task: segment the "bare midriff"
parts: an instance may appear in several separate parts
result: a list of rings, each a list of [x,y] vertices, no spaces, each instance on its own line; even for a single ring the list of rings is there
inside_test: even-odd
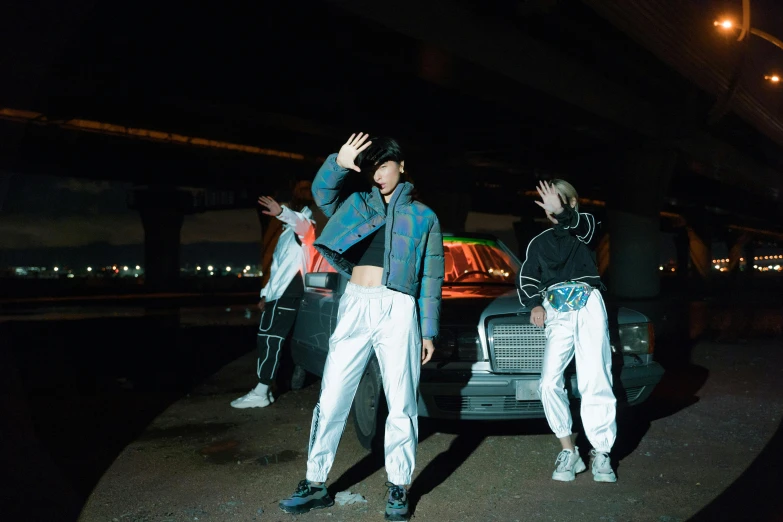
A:
[[[374,287],[382,285],[383,269],[382,267],[364,265],[360,265],[353,268],[350,282],[357,285],[365,287]]]

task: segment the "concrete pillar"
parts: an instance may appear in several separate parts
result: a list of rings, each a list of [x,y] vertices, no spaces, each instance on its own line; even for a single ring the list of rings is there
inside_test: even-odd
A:
[[[745,277],[752,277],[756,274],[756,270],[752,267],[756,264],[754,258],[756,255],[756,249],[755,242],[751,240],[744,244],[744,257],[746,265],[745,271],[744,273]]]
[[[685,226],[677,229],[674,240],[676,252],[677,271],[676,278],[680,285],[687,285],[689,279],[690,265],[690,241],[687,229]]]
[[[145,233],[144,248],[144,258],[145,286],[152,290],[161,291],[174,289],[178,284],[180,268],[180,236],[185,214],[192,204],[192,196],[186,192],[170,188],[147,188],[134,190],[132,208],[136,208],[140,213]]]
[[[660,290],[659,262],[660,258],[660,212],[663,196],[673,171],[676,160],[676,152],[668,149],[651,146],[637,149],[624,156],[619,165],[609,193],[605,223],[610,237],[608,279],[609,292],[615,296],[634,299],[656,297]]]
[[[694,269],[694,273],[700,282],[709,285],[713,270],[712,255],[712,243],[718,231],[715,228],[709,215],[705,211],[702,211],[691,214],[688,218],[688,222],[687,231],[689,239],[689,244],[690,260]]]

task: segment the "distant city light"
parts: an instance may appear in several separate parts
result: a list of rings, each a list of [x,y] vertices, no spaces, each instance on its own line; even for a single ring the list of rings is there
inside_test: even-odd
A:
[[[229,272],[231,271],[231,267],[230,266],[226,266],[226,271]]]
[[[202,270],[201,269],[201,266],[197,266],[196,269],[198,271]]]
[[[140,270],[140,266],[138,265],[136,265],[135,268],[135,270]]]
[[[212,273],[214,269],[215,268],[211,265],[210,264],[207,268],[209,272],[210,270],[210,275],[212,275]]]
[[[777,83],[780,82],[780,78],[778,75],[774,74],[772,75],[766,75],[764,76],[765,80],[767,80],[773,83]]]
[[[247,271],[251,270],[251,266],[249,265],[248,264],[245,268],[246,272]]]
[[[59,271],[59,268],[55,266],[53,269],[55,272]]]
[[[663,271],[664,269],[664,267],[663,266],[659,266],[659,271]]]
[[[128,271],[129,269],[129,267],[127,266],[123,266],[123,271]]]
[[[718,21],[714,21],[714,24],[716,27],[719,26],[724,29],[730,29],[734,26],[732,21],[727,19],[728,20]]]
[[[90,272],[92,271],[92,267],[87,267],[87,271]]]
[[[210,276],[214,275],[214,273],[215,272],[211,271],[209,273]]]

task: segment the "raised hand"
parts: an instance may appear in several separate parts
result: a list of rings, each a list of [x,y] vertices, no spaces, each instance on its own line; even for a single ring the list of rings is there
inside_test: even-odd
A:
[[[559,214],[563,208],[563,203],[561,198],[555,187],[545,181],[541,181],[536,189],[542,200],[534,202],[546,211],[547,216],[552,222],[556,224],[557,220],[551,216],[554,214]]]
[[[336,159],[336,162],[340,167],[353,170],[360,172],[360,168],[354,163],[357,156],[373,143],[370,141],[365,142],[369,136],[369,135],[360,132],[358,135],[352,134],[346,143],[341,148]]]
[[[270,197],[265,196],[261,196],[257,199],[259,204],[267,209],[262,211],[263,214],[275,217],[280,215],[282,212],[282,207],[277,201]]]

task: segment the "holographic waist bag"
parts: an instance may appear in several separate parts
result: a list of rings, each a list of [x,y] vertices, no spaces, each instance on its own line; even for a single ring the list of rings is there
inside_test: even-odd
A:
[[[546,299],[554,310],[561,312],[565,312],[578,310],[586,305],[591,292],[593,288],[585,283],[567,282],[554,285],[546,291]]]

